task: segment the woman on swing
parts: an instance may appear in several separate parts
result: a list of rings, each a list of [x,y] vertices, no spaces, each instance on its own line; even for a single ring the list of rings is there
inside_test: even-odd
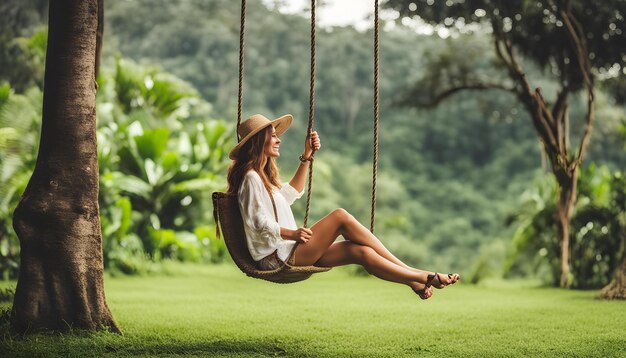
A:
[[[369,273],[382,279],[407,285],[423,300],[432,297],[432,287],[441,289],[461,279],[458,274],[441,274],[415,269],[405,264],[386,249],[379,239],[343,209],[336,209],[314,224],[311,228],[297,227],[290,205],[302,196],[311,155],[321,147],[319,135],[314,131],[307,138],[299,167],[290,182],[280,184],[276,159],[279,155],[280,137],[294,121],[291,115],[285,115],[272,121],[257,113],[240,124],[239,131],[240,142],[228,155],[233,160],[228,173],[228,192],[237,194],[239,206],[243,220],[248,248],[259,269],[270,270],[280,267],[285,261],[293,266],[313,266],[332,267],[351,264],[361,264]],[[343,241],[335,242],[338,236],[343,236]]]

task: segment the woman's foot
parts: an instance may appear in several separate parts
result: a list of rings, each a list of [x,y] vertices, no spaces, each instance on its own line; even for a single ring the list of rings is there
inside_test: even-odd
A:
[[[442,280],[439,282],[435,276],[434,281],[434,286],[439,289],[451,284],[456,283],[460,278],[460,274],[445,274],[439,273]],[[431,275],[435,275],[438,273],[425,270],[422,270],[405,265],[406,268],[411,270],[417,273],[422,274],[426,277],[426,281],[428,281]]]
[[[438,289],[441,289],[449,285],[456,283],[460,279],[460,275],[455,273],[456,274],[443,274],[435,272],[436,273],[429,274],[426,282],[426,286],[432,286]]]
[[[409,285],[418,296],[423,300],[429,299],[432,295],[432,289],[431,287],[421,283],[417,282],[413,282],[413,283]]]

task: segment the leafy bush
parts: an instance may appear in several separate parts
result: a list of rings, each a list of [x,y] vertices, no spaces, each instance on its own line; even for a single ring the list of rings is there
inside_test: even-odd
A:
[[[626,227],[626,181],[620,172],[611,173],[607,167],[592,164],[581,170],[578,182],[578,196],[571,222],[570,261],[571,273],[573,277],[571,287],[585,289],[602,287],[610,281],[623,256]],[[558,285],[560,272],[560,244],[558,238],[555,217],[556,203],[556,188],[552,180],[545,179],[538,184],[536,188],[525,192],[521,208],[515,215],[514,220],[517,224],[517,230],[513,239],[514,250],[510,256],[506,265],[506,271],[512,275],[533,271],[542,273],[552,285]]]
[[[208,225],[204,226],[199,226],[193,231],[202,244],[204,246],[208,247],[208,251],[202,251],[205,253],[210,253],[209,260],[214,263],[222,262],[227,256],[227,249],[225,245],[224,240],[217,239],[214,225]]]
[[[572,287],[577,288],[601,288],[610,282],[623,256],[626,236],[626,181],[621,172],[612,173],[605,167],[597,167],[591,164],[582,174],[588,179],[579,181],[579,203],[576,214],[572,221],[573,232],[571,245],[572,267],[573,280]]]
[[[182,81],[152,68],[143,68],[127,60],[117,59],[115,73],[103,76],[100,100],[101,120],[98,132],[101,184],[100,198],[104,241],[111,254],[105,254],[105,265],[122,267],[121,272],[131,272],[142,265],[134,261],[143,255],[153,260],[170,259],[185,261],[221,261],[225,255],[218,245],[211,245],[211,236],[205,233],[216,230],[211,218],[210,193],[224,188],[225,171],[228,164],[225,147],[229,146],[230,128],[222,121],[208,119],[210,106],[199,98],[193,89]]]
[[[41,112],[42,92],[37,88],[31,88],[23,94],[14,94],[9,84],[1,84],[0,89],[0,277],[6,279],[16,276],[19,268],[19,241],[12,227],[12,220],[13,212],[27,184],[34,167],[38,145],[38,136],[41,119]]]
[[[215,240],[211,211],[211,192],[225,188],[225,171],[228,164],[226,148],[230,146],[232,129],[221,120],[210,119],[210,105],[201,99],[193,88],[184,82],[155,68],[147,68],[119,58],[114,69],[103,68],[100,78],[100,90],[97,98],[98,124],[97,133],[100,176],[100,203],[105,268],[111,271],[129,274],[151,271],[151,263],[165,258],[186,261],[218,262],[224,259],[226,251],[223,244]],[[12,214],[34,169],[40,131],[42,94],[38,88],[33,88],[22,94],[14,94],[9,85],[3,83],[0,87],[0,275],[5,278],[15,277],[19,266],[19,242],[12,228]]]

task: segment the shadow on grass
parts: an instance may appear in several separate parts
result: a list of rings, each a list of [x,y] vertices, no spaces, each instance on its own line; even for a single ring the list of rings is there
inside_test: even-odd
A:
[[[0,356],[15,357],[66,357],[109,356],[113,357],[134,356],[148,357],[163,356],[283,356],[306,357],[315,353],[302,351],[299,347],[288,347],[290,343],[273,342],[269,340],[249,339],[242,338],[209,340],[205,342],[176,340],[168,341],[161,339],[154,340],[148,337],[126,337],[104,332],[92,333],[81,331],[75,331],[71,333],[41,333],[25,336],[9,335],[4,328],[0,334]]]
[[[138,343],[142,345],[131,347],[124,345],[116,345],[106,344],[103,352],[110,353],[117,356],[121,355],[140,356],[177,355],[199,355],[203,356],[212,355],[219,355],[260,356],[294,356],[303,357],[308,355],[298,349],[284,347],[288,344],[283,345],[262,340],[247,339],[219,339],[221,340],[202,342],[185,342],[181,341],[164,343],[151,344],[147,342]]]
[[[167,340],[167,333],[162,337],[144,337],[121,335],[109,332],[94,332],[82,330],[72,330],[63,333],[51,331],[43,331],[26,335],[17,334],[12,331],[10,325],[10,309],[0,309],[0,357],[51,357],[55,356],[72,357],[99,356],[179,356],[292,356],[305,357],[310,355],[300,349],[297,342],[285,343],[270,339],[265,340],[261,339],[229,338],[207,337],[207,341],[189,340]]]

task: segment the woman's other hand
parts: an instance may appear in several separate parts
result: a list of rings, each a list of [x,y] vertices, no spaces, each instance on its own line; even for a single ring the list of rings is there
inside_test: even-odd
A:
[[[321,145],[320,139],[318,134],[316,131],[312,131],[307,137],[305,143],[304,154],[302,155],[306,158],[308,158],[312,155],[313,151],[316,151],[320,149]]]
[[[299,243],[305,243],[312,238],[312,230],[309,228],[301,227],[293,231],[291,239]]]

